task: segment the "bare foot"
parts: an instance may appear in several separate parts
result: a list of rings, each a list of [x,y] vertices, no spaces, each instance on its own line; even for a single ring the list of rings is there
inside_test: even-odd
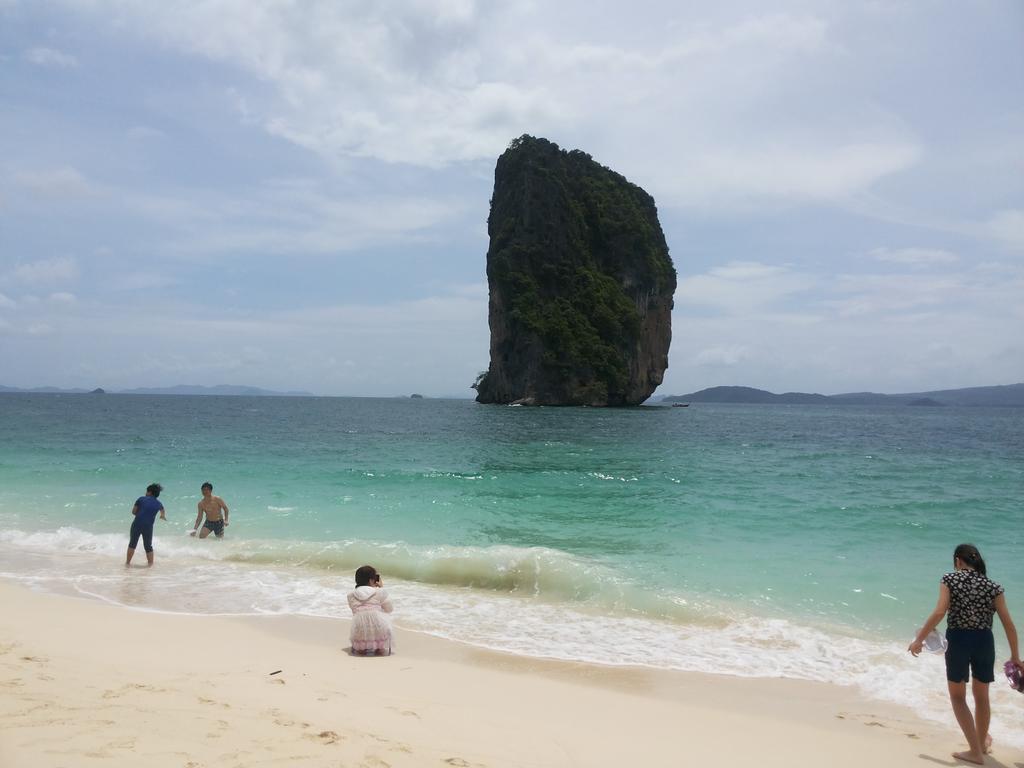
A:
[[[986,735],[983,751],[986,754],[990,754],[993,742],[991,735]]]
[[[951,755],[956,759],[967,762],[980,765],[984,765],[984,754],[975,754],[971,752],[956,752]]]

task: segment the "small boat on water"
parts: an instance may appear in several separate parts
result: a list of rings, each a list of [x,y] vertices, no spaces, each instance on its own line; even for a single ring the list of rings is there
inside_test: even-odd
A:
[[[690,403],[679,403],[677,402],[672,404],[672,407],[676,408],[677,407],[682,408],[689,407]]]

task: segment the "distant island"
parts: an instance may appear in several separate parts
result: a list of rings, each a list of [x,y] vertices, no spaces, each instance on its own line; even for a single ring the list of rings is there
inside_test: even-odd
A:
[[[683,395],[671,395],[661,398],[662,402],[757,404],[819,404],[842,405],[901,405],[926,407],[949,406],[981,406],[1024,407],[1024,383],[898,394],[887,394],[864,392],[827,395],[814,393],[792,392],[778,394],[755,388],[739,386],[718,386]]]
[[[197,385],[180,385],[156,388],[140,388],[116,391],[99,388],[91,389],[64,389],[53,387],[19,388],[0,385],[0,393],[74,394],[109,394],[142,395],[208,395],[231,396],[299,396],[310,397],[314,394],[303,391],[294,391],[280,392],[247,386],[233,385],[201,386]]]

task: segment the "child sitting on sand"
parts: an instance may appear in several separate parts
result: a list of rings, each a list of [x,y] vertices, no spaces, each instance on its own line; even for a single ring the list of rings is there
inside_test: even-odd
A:
[[[387,593],[383,588],[380,575],[373,566],[365,565],[355,570],[355,589],[347,594],[348,603],[353,613],[350,636],[352,652],[356,654],[371,655],[390,655],[392,651],[392,631],[389,619],[384,614],[393,612],[393,606]]]

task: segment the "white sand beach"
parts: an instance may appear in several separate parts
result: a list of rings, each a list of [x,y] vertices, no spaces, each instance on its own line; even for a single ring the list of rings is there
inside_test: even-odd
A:
[[[0,623],[0,765],[16,767],[148,766],[186,768],[221,766],[671,766],[691,765],[858,766],[954,765],[950,752],[961,747],[958,732],[920,721],[908,711],[871,702],[847,688],[785,680],[751,679],[540,661],[485,651],[400,630],[396,656],[362,659],[346,654],[348,622],[292,617],[231,618],[146,612],[0,583],[4,609]],[[989,765],[1020,768],[1024,752],[999,749],[998,741]]]

